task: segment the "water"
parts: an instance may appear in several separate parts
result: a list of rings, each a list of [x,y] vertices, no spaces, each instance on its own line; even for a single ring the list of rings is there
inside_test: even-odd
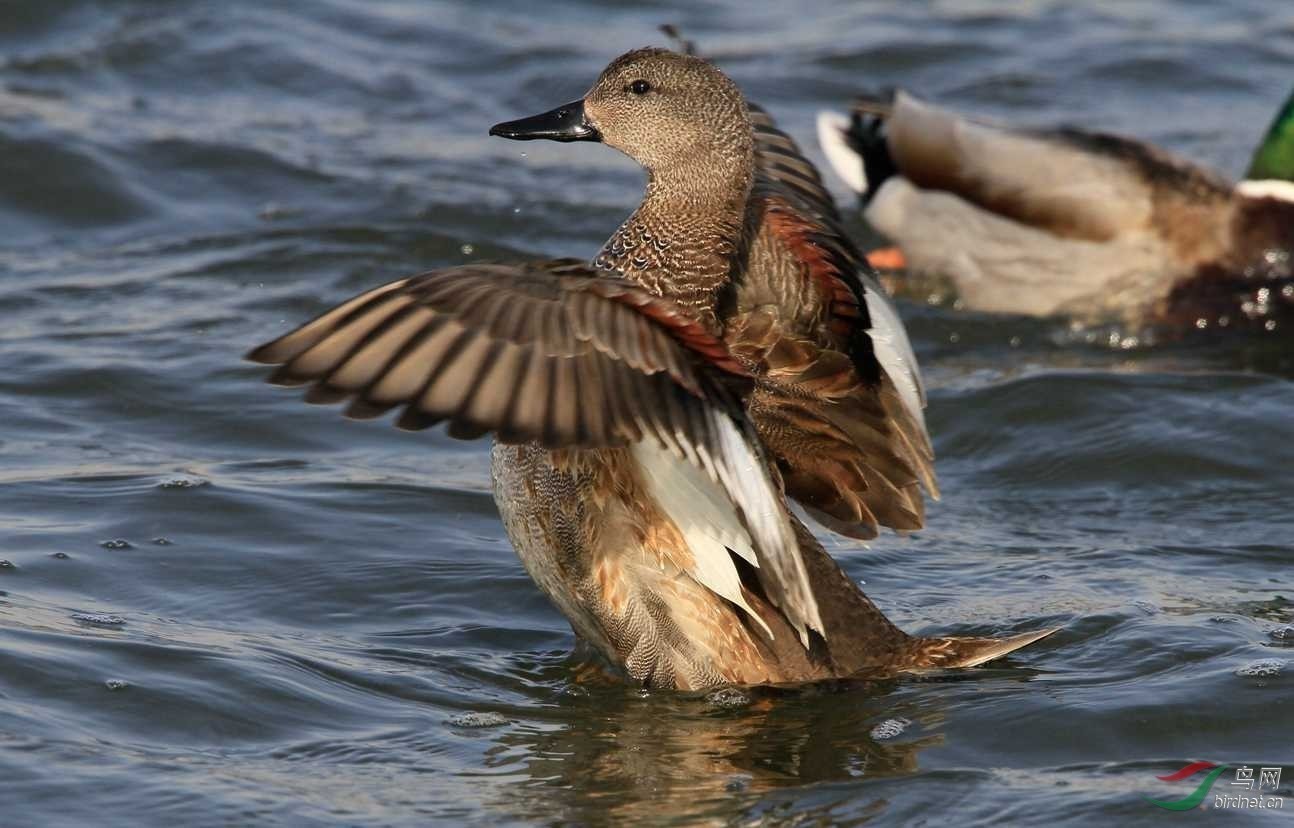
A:
[[[642,174],[605,147],[514,144],[484,137],[488,125],[574,99],[621,49],[660,41],[653,27],[675,21],[804,141],[817,108],[843,102],[861,85],[904,84],[945,103],[1034,125],[1063,121],[1139,134],[1236,174],[1290,84],[1294,19],[1284,4],[1139,2],[1100,9],[1037,2],[834,5],[636,3],[598,10],[587,0],[502,5],[324,0],[312,4],[8,0],[0,10],[0,620],[0,808],[6,824],[794,823],[1133,823],[1161,816],[1143,797],[1180,798],[1191,786],[1154,780],[1194,760],[1291,765],[1293,636],[1294,370],[1281,347],[1204,343],[1176,350],[1109,347],[1107,332],[1075,334],[1050,321],[994,319],[912,301],[903,306],[932,387],[929,415],[945,497],[915,537],[885,536],[869,549],[832,541],[846,568],[905,628],[985,634],[1059,623],[1065,631],[1005,663],[958,676],[774,695],[748,691],[690,698],[605,684],[582,671],[568,626],[529,583],[507,543],[488,492],[486,445],[350,422],[260,383],[265,370],[239,362],[242,351],[363,288],[418,270],[472,260],[591,254],[638,197]]]

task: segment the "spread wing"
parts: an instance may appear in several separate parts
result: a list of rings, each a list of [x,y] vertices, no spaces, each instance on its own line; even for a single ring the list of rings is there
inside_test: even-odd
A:
[[[758,221],[747,274],[738,290],[737,312],[727,320],[725,338],[731,349],[761,381],[749,398],[748,411],[766,447],[782,469],[787,491],[827,527],[852,537],[873,538],[880,524],[903,530],[921,528],[925,517],[921,486],[937,497],[931,447],[924,420],[925,394],[915,356],[896,310],[841,225],[840,214],[812,164],[762,110],[752,107],[756,144]]]
[[[581,262],[561,260],[520,265],[472,265],[430,272],[384,285],[355,297],[289,333],[250,352],[248,359],[279,366],[269,381],[289,385],[310,385],[306,400],[321,403],[350,400],[347,415],[366,419],[403,406],[397,425],[416,430],[447,421],[450,435],[467,439],[493,432],[506,443],[537,442],[550,449],[658,446],[702,472],[696,479],[709,484],[711,502],[727,502],[738,528],[710,531],[728,541],[736,534],[750,539],[761,586],[803,635],[806,626],[823,629],[787,512],[741,403],[751,379],[723,344],[674,304],[628,282],[597,274]],[[710,559],[699,556],[693,577],[724,595],[726,579],[713,574],[734,566],[723,546],[711,544]],[[724,526],[729,515],[690,516],[704,534],[711,523]]]

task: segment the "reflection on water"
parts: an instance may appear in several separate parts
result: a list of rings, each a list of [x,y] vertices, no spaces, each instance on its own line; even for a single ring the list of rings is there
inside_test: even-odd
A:
[[[862,778],[880,778],[916,772],[921,749],[942,743],[940,710],[915,700],[896,708],[884,705],[890,688],[853,686],[802,691],[718,691],[707,698],[686,699],[657,694],[647,697],[610,689],[578,694],[562,704],[571,709],[555,729],[516,729],[498,739],[503,752],[486,760],[489,766],[508,766],[524,755],[526,782],[512,788],[498,807],[511,814],[525,814],[529,800],[541,795],[558,820],[582,823],[601,820],[635,823],[672,813],[725,822],[768,793],[782,788]],[[868,735],[883,709],[887,717],[902,716],[917,723],[921,737],[880,742]],[[863,803],[864,810],[883,809],[883,803]]]

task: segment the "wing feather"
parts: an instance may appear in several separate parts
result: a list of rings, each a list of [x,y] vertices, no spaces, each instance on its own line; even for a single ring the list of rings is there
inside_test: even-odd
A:
[[[736,313],[727,320],[726,343],[762,381],[748,400],[748,410],[770,455],[778,461],[788,492],[828,528],[857,538],[873,538],[880,524],[903,530],[921,528],[924,516],[920,485],[937,498],[931,446],[924,420],[925,395],[916,358],[897,312],[841,225],[841,217],[815,168],[765,112],[753,108],[757,169],[755,195],[761,212],[750,270],[738,293]],[[790,270],[804,279],[799,307],[789,306],[775,285]]]
[[[250,359],[280,366],[271,379],[286,384],[310,384],[309,398],[320,403],[351,399],[347,413],[366,418],[403,405],[396,425],[416,430],[447,421],[450,436],[470,438],[492,431],[504,442],[538,442],[551,449],[591,449],[629,446],[658,455],[648,459],[659,473],[661,456],[671,456],[693,470],[691,488],[706,488],[693,509],[681,509],[679,491],[663,494],[698,560],[692,577],[748,612],[730,550],[755,564],[762,587],[807,643],[808,629],[823,629],[784,500],[741,402],[752,381],[724,344],[679,307],[635,285],[565,261],[514,266],[475,265],[430,272],[371,290],[248,354]]]

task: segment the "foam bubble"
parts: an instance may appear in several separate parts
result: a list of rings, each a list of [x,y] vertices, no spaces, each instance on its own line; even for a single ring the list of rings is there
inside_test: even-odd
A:
[[[178,477],[165,480],[157,484],[157,487],[161,489],[184,489],[199,488],[208,485],[208,481],[198,478]]]
[[[1277,676],[1281,673],[1286,665],[1285,660],[1274,658],[1256,660],[1235,670],[1236,675],[1242,677],[1250,677],[1265,678]]]
[[[705,698],[706,702],[716,707],[727,709],[747,706],[751,701],[750,696],[736,688],[722,688],[709,693]]]
[[[126,619],[117,615],[101,613],[73,613],[71,617],[75,620],[82,623],[103,626],[120,626],[126,624]]]
[[[871,738],[880,741],[892,739],[898,737],[911,725],[911,721],[905,718],[891,718],[883,721],[878,724],[871,729],[870,734]]]
[[[449,724],[456,727],[469,728],[483,728],[496,727],[508,724],[509,720],[500,713],[489,711],[484,712],[468,711],[455,715],[449,719]]]

